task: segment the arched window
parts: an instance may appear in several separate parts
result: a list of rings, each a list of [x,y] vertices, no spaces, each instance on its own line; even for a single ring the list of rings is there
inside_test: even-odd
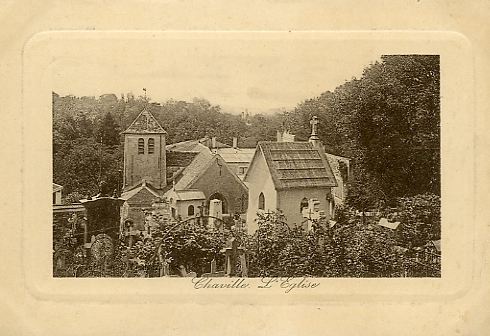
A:
[[[262,192],[259,194],[258,203],[258,208],[261,210],[265,210],[265,198],[263,193]]]
[[[306,206],[307,209],[308,205],[309,207],[308,200],[307,198],[303,198],[301,201],[300,206],[300,211],[301,213]]]
[[[193,205],[189,205],[188,210],[188,216],[193,216],[194,214],[194,207]]]
[[[154,153],[154,149],[155,143],[153,138],[150,138],[148,141],[148,154],[152,154]]]
[[[139,138],[138,141],[138,154],[144,154],[144,140],[143,138]]]

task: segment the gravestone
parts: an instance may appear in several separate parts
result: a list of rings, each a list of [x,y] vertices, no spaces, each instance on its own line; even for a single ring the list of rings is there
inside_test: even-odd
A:
[[[222,206],[222,201],[217,199],[214,199],[210,201],[209,212],[209,216],[211,216],[209,219],[209,224],[208,222],[209,227],[215,227],[221,223],[217,223],[217,221],[215,218],[223,219]]]
[[[225,272],[223,271],[216,271],[216,261],[214,258],[210,263],[210,273],[204,273],[203,272],[202,277],[223,277],[225,276]]]
[[[227,276],[232,277],[237,276],[237,261],[239,260],[241,265],[242,271],[241,277],[247,277],[248,275],[247,267],[246,262],[245,250],[243,247],[239,247],[238,243],[234,237],[231,237],[227,243],[227,247],[221,251],[225,253],[226,262],[225,265],[225,272]]]

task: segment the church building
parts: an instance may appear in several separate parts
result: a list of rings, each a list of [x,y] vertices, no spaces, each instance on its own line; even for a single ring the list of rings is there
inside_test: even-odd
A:
[[[252,233],[258,229],[256,221],[257,213],[264,213],[272,211],[279,211],[284,215],[289,226],[302,225],[307,229],[311,226],[311,220],[323,217],[327,220],[333,219],[335,203],[331,189],[338,186],[336,179],[317,134],[317,121],[315,116],[312,121],[312,132],[309,142],[286,141],[280,142],[259,142],[257,146],[244,180],[249,189],[249,202],[247,216],[248,233]]]
[[[131,219],[135,230],[144,231],[144,210],[164,201],[168,202],[172,217],[176,219],[183,219],[201,214],[205,215],[209,213],[210,203],[215,204],[214,199],[218,201],[221,206],[220,213],[232,215],[245,213],[248,203],[248,190],[245,185],[218,154],[193,148],[178,148],[166,145],[166,137],[167,133],[150,112],[144,109],[124,133],[124,176],[122,198],[126,200],[122,213],[123,220]]]

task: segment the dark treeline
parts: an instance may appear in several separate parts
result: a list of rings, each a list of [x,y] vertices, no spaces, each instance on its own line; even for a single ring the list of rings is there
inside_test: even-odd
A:
[[[264,116],[259,114],[250,117],[247,123],[241,116],[222,112],[219,106],[212,105],[204,99],[196,98],[191,102],[169,100],[163,103],[156,103],[145,97],[136,97],[132,94],[123,95],[119,98],[113,94],[106,94],[99,97],[76,97],[71,95],[62,97],[53,92],[52,96],[53,116],[53,177],[55,182],[64,186],[64,195],[74,194],[66,201],[73,201],[80,197],[96,193],[99,180],[105,180],[115,189],[122,183],[121,178],[123,151],[123,138],[121,134],[145,107],[156,117],[168,133],[167,144],[207,137],[216,137],[220,141],[231,145],[234,137],[238,137],[239,147],[254,147],[259,140],[275,140],[276,132],[280,127],[281,115]]]
[[[307,140],[309,133],[311,116],[317,115],[320,121],[319,136],[329,152],[351,158],[354,164],[354,178],[350,187],[349,198],[350,204],[361,210],[371,208],[379,204],[380,200],[391,204],[399,197],[428,193],[440,196],[440,85],[439,56],[427,55],[395,55],[382,57],[380,62],[372,64],[364,70],[363,76],[359,79],[353,79],[336,88],[335,92],[326,92],[315,98],[302,102],[292,111],[285,112],[284,126],[302,140]]]
[[[159,121],[168,133],[168,143],[216,136],[220,142],[231,144],[233,137],[238,137],[240,147],[254,147],[258,140],[274,140],[278,130],[287,129],[299,140],[307,140],[310,133],[310,119],[315,114],[320,120],[319,135],[328,152],[352,158],[354,166],[354,177],[350,184],[349,203],[361,210],[378,205],[380,200],[390,203],[400,197],[428,193],[440,195],[440,90],[439,57],[426,55],[387,56],[366,68],[361,78],[348,81],[331,92],[325,92],[319,96],[302,102],[293,110],[273,115],[255,115],[246,123],[240,116],[227,113],[204,99],[195,99],[191,102],[169,100],[163,103],[156,103],[147,98],[136,97],[132,94],[122,95],[107,94],[97,98],[53,95],[53,173],[55,182],[63,185],[65,195],[74,192],[84,195],[93,194],[100,179],[105,179],[115,188],[121,184],[119,171],[122,167],[122,138],[120,134],[132,121],[145,106]]]

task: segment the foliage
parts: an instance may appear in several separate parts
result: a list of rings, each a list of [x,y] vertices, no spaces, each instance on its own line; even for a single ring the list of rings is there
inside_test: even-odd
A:
[[[79,203],[81,199],[85,198],[87,196],[75,191],[76,192],[72,192],[63,197],[62,202],[63,200],[63,204],[67,205],[75,203]]]
[[[278,213],[265,213],[267,214],[258,213],[257,216],[258,229],[253,236],[250,236],[246,247],[249,253],[249,275],[253,277],[267,277],[280,276],[280,271],[279,266],[281,251],[287,246],[288,230],[289,228],[284,220],[284,216]]]
[[[258,215],[259,228],[255,234],[249,237],[248,251],[249,259],[249,276],[256,277],[289,276],[294,277],[302,276],[321,277],[384,277],[401,276],[403,268],[403,258],[394,248],[396,242],[393,235],[389,230],[377,225],[373,222],[363,223],[360,217],[347,210],[343,217],[345,221],[331,229],[326,223],[317,222],[309,232],[302,227],[298,226],[291,229],[286,228],[282,217],[277,213]]]
[[[122,184],[120,171],[123,165],[123,138],[119,133],[127,128],[141,111],[145,108],[155,116],[168,133],[166,143],[172,143],[209,137],[217,137],[218,141],[231,145],[234,137],[238,137],[240,147],[255,147],[257,142],[263,140],[274,140],[280,124],[280,115],[271,116],[255,115],[250,119],[250,126],[239,116],[223,112],[219,106],[213,105],[204,99],[196,98],[191,102],[169,100],[163,103],[151,102],[149,97],[136,97],[130,93],[118,99],[115,94],[106,94],[99,97],[81,97],[69,96],[61,97],[53,91],[52,95],[53,117],[53,177],[55,182],[64,186],[64,194],[75,192],[85,195],[95,193],[97,184],[104,178],[114,190]]]
[[[413,247],[426,245],[431,240],[439,240],[441,236],[440,198],[439,196],[429,193],[417,195],[410,197],[403,197],[398,200],[398,206],[394,213],[388,214],[388,217],[401,222],[402,227],[397,238],[399,244],[404,246]]]
[[[110,147],[118,147],[121,141],[120,132],[119,126],[116,123],[111,113],[107,112],[104,117],[97,131],[97,137],[103,145]]]
[[[201,224],[192,222],[183,224],[176,227],[169,223],[162,225],[162,229],[154,232],[153,236],[163,240],[161,252],[163,258],[171,260],[170,266],[174,273],[179,271],[183,266],[187,272],[193,271],[200,275],[201,274],[209,271],[210,264],[213,259],[221,259],[219,254],[224,245],[224,234],[215,228],[208,228]]]
[[[340,86],[333,92],[326,92],[315,98],[305,101],[293,110],[284,114],[284,126],[297,135],[297,139],[306,140],[310,132],[310,120],[313,115],[317,116],[320,122],[319,135],[328,152],[345,156],[353,159],[355,180],[350,191],[350,204],[360,209],[364,208],[368,205],[375,206],[380,198],[390,204],[395,203],[398,197],[410,196],[427,192],[440,195],[440,86],[439,57],[428,55],[388,55],[366,68],[361,79],[353,79]]]
[[[344,276],[353,277],[387,277],[400,276],[402,271],[402,258],[394,248],[396,244],[393,234],[390,230],[379,226],[373,219],[363,220],[362,217],[356,215],[351,210],[346,220],[334,228],[333,240],[340,250],[340,258]]]
[[[153,218],[160,222],[160,227],[153,227],[151,236],[145,237],[139,236],[131,245],[126,239],[116,243],[116,249],[107,269],[103,272],[103,265],[88,255],[84,257],[80,237],[75,239],[72,220],[57,221],[53,227],[54,247],[53,256],[54,276],[160,277],[164,261],[168,264],[170,273],[181,276],[184,269],[188,272],[194,271],[199,276],[210,271],[210,261],[215,260],[219,270],[223,270],[225,261],[223,250],[229,237],[235,237],[239,245],[245,248],[247,255],[249,277],[400,277],[405,275],[416,276],[440,276],[440,261],[428,267],[418,261],[422,255],[423,249],[417,248],[403,249],[399,247],[398,236],[390,229],[377,225],[377,218],[368,218],[364,219],[351,209],[345,207],[337,219],[342,220],[332,227],[322,221],[313,223],[312,229],[308,231],[300,226],[289,228],[282,215],[277,213],[259,215],[259,228],[252,236],[234,228],[219,230],[207,227],[200,221],[180,223],[160,221],[159,217]],[[423,200],[418,199],[414,208],[421,209],[432,209],[431,198],[423,196]],[[414,217],[414,222],[434,217],[426,211],[418,211],[418,215]],[[60,259],[64,260],[65,267],[57,267]]]
[[[98,188],[98,184],[101,180],[105,180],[109,185],[111,189],[117,189],[122,182],[120,171],[122,168],[122,159],[123,153],[121,147],[113,148],[107,146],[96,142],[94,138],[80,138],[78,139],[65,142],[63,147],[54,155],[53,162],[53,179],[63,185],[65,194],[76,192],[85,195],[93,195],[97,193]]]

